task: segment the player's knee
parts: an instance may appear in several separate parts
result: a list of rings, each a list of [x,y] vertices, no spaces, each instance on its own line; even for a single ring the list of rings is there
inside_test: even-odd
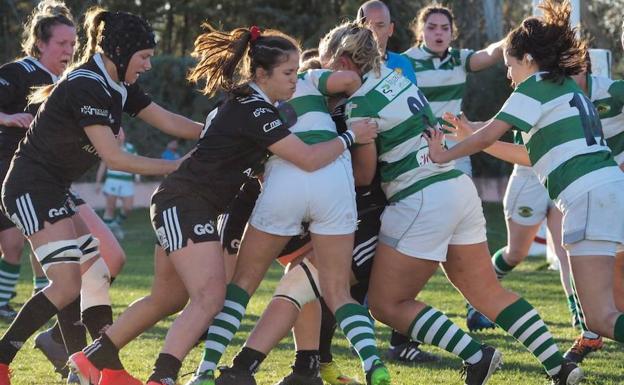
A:
[[[285,300],[293,304],[299,311],[306,304],[321,297],[320,293],[318,277],[318,273],[315,267],[305,258],[301,263],[290,269],[281,279],[274,293],[273,298]]]
[[[81,307],[82,311],[95,306],[110,306],[111,302],[109,293],[110,283],[110,273],[108,268],[102,258],[98,258],[82,276],[81,301]]]
[[[372,292],[369,292],[368,301],[370,311],[373,317],[383,323],[387,323],[394,318],[394,313],[393,309],[396,308],[391,301],[388,300],[378,293],[374,296]]]
[[[223,308],[226,292],[225,283],[217,285],[211,282],[206,282],[193,289],[189,290],[190,305],[201,307],[203,313],[207,314],[211,317],[215,315]]]
[[[63,240],[61,241],[55,241],[47,243],[36,248],[34,252],[37,259],[40,263],[47,276],[50,267],[64,264],[72,264],[79,265],[82,254],[79,248],[76,240]],[[68,304],[75,299],[80,293],[81,282],[80,277],[79,270],[77,267],[75,277],[64,274],[51,276],[51,285],[50,289],[55,291],[61,297],[69,300]]]

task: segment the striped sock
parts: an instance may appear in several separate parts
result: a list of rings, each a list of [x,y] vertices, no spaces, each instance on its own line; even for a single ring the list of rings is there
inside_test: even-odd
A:
[[[409,332],[413,340],[416,340],[439,347],[460,357],[469,364],[474,364],[480,361],[482,357],[481,345],[457,326],[443,313],[433,307],[427,306],[416,317],[409,328]]]
[[[571,296],[574,304],[574,312],[578,320],[578,325],[582,332],[582,337],[592,339],[597,339],[601,336],[589,330],[586,324],[584,314],[577,294],[576,289],[573,278],[571,276],[571,284],[573,292]]]
[[[15,293],[17,282],[19,278],[20,268],[20,264],[16,265],[8,263],[4,259],[0,259],[0,306],[4,306],[8,304],[8,303]]]
[[[535,309],[524,299],[520,298],[502,311],[496,319],[496,323],[523,344],[542,364],[549,375],[552,376],[559,372],[564,359],[547,327]]]
[[[368,372],[375,361],[380,359],[380,355],[376,345],[373,327],[366,308],[358,304],[348,303],[335,310],[335,315],[336,321],[346,337],[357,352],[361,360],[364,371]]]
[[[620,314],[616,322],[614,330],[614,340],[621,343],[624,343],[624,314]]]
[[[34,276],[33,279],[33,288],[35,292],[37,292],[43,289],[49,285],[49,281],[46,276],[38,277]]]
[[[207,338],[205,342],[205,349],[202,361],[197,371],[198,375],[208,370],[215,370],[219,361],[226,348],[239,328],[250,298],[246,291],[234,284],[228,284],[224,306],[220,313],[214,319],[212,324],[209,328]]]
[[[581,323],[577,308],[577,306],[574,294],[570,294],[567,298],[570,314],[571,312],[573,322],[572,326],[575,327],[580,327]]]
[[[497,276],[498,280],[501,280],[516,267],[509,264],[504,260],[503,255],[505,248],[505,246],[494,253],[492,257],[492,263],[494,267],[495,272]]]

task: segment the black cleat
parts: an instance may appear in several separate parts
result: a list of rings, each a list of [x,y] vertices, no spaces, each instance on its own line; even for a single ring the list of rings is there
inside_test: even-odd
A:
[[[461,370],[461,375],[465,381],[465,385],[485,385],[492,375],[502,364],[502,353],[490,346],[482,345],[481,350],[483,357],[479,362],[472,364],[465,363]]]
[[[323,385],[323,382],[321,378],[318,374],[315,376],[308,376],[300,374],[294,372],[290,372],[292,373],[285,377],[279,382],[275,385]]]
[[[553,385],[576,385],[581,383],[584,378],[584,374],[581,368],[578,367],[576,363],[566,360],[562,365],[560,372],[550,378],[552,382],[550,383]]]
[[[397,363],[410,364],[433,362],[439,361],[439,357],[419,349],[420,343],[415,341],[410,341],[390,348],[386,351],[385,356],[386,360]]]
[[[215,381],[215,385],[257,385],[256,381],[254,377],[253,373],[247,370],[242,370],[231,367],[224,366],[219,368],[220,374]]]

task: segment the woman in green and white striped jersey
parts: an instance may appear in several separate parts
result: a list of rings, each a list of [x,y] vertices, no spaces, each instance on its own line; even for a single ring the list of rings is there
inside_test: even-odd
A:
[[[472,304],[526,346],[543,365],[555,384],[578,384],[583,372],[573,364],[565,362],[549,331],[535,309],[526,301],[500,285],[491,266],[481,202],[470,178],[454,168],[452,162],[435,164],[429,160],[429,148],[423,134],[431,127],[440,127],[423,93],[405,77],[383,65],[369,66],[376,61],[379,52],[364,52],[361,47],[366,44],[362,27],[353,23],[346,23],[334,29],[323,39],[319,48],[322,64],[335,70],[347,68],[357,70],[363,78],[363,86],[349,98],[346,108],[349,124],[371,116],[378,122],[380,131],[371,155],[377,156],[383,190],[389,202],[381,218],[382,224],[368,293],[371,310],[377,319],[416,340],[440,347],[461,357],[465,363],[466,385],[485,384],[501,362],[501,353],[492,347],[482,345],[465,333],[442,312],[414,299],[441,264],[450,280]]]
[[[497,115],[473,135],[453,148],[445,152],[439,145],[441,133],[432,134],[430,157],[436,162],[443,162],[490,147],[506,130],[513,129],[522,134],[524,146],[499,143],[498,148],[506,160],[531,166],[557,206],[563,213],[563,242],[568,254],[573,276],[573,283],[587,327],[602,336],[624,343],[624,315],[616,306],[613,294],[615,257],[624,242],[624,198],[620,195],[624,185],[624,175],[613,158],[602,130],[599,114],[589,99],[570,76],[580,73],[585,67],[586,46],[576,38],[574,29],[569,28],[570,4],[555,5],[549,1],[542,6],[545,16],[528,18],[507,36],[504,53],[509,76],[516,86],[515,90]]]
[[[453,13],[450,9],[438,4],[432,4],[422,9],[413,23],[413,32],[416,38],[416,44],[403,53],[412,63],[416,76],[418,86],[429,102],[432,110],[442,125],[444,123],[441,115],[445,112],[460,113],[465,89],[467,74],[485,69],[502,60],[501,42],[494,43],[484,49],[477,51],[469,49],[457,49],[450,46],[457,33],[455,26]],[[471,177],[472,175],[471,159],[467,156],[456,160],[455,167]],[[451,147],[456,143],[447,140],[447,144]]]

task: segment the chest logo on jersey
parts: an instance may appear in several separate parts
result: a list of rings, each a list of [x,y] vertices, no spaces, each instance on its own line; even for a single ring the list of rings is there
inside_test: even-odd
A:
[[[265,133],[270,131],[282,125],[283,124],[281,120],[279,119],[277,119],[271,122],[263,124],[263,130]]]
[[[253,112],[254,117],[256,117],[256,118],[266,113],[268,113],[272,111],[270,108],[260,107],[258,108],[256,108]]]
[[[96,108],[86,105],[82,107],[81,108],[81,114],[85,115],[96,116],[109,117],[110,114],[108,110]]]
[[[11,84],[8,81],[3,78],[0,77],[0,85],[3,86],[8,86]]]
[[[393,100],[399,93],[412,83],[400,73],[394,70],[390,75],[383,80],[375,89],[377,91],[389,100]]]
[[[215,228],[213,224],[209,223],[205,224],[196,224],[193,228],[194,233],[199,236],[204,235],[210,234],[214,234],[215,230]]]

